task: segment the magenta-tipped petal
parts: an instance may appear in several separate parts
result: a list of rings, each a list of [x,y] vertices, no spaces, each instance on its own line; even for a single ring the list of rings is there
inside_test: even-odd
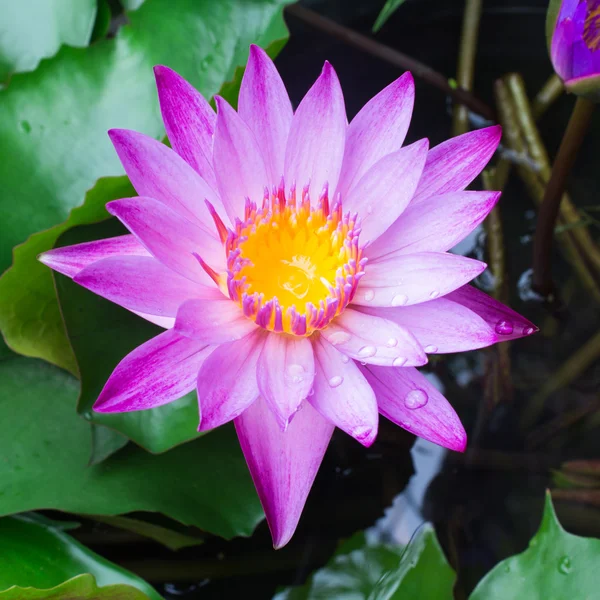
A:
[[[218,211],[222,213],[222,203],[215,191],[173,150],[155,139],[137,132],[119,129],[109,130],[109,135],[127,174],[139,196],[148,196],[163,203],[185,218],[210,230],[214,227],[211,216],[206,208],[205,200],[209,200]]]
[[[402,254],[421,252],[445,252],[457,244],[482,222],[496,204],[500,196],[500,192],[461,191],[439,196],[429,197],[417,203],[412,202],[393,225],[367,249],[367,254],[372,260],[377,257],[385,256],[395,252]]]
[[[257,380],[260,392],[283,430],[285,430],[301,404],[309,395],[312,388],[315,374],[315,364],[312,345],[307,338],[299,337],[295,338],[276,334],[269,334],[261,353],[257,367]]]
[[[212,189],[216,189],[216,182],[212,164],[212,152],[213,138],[216,121],[216,114],[206,99],[188,82],[176,72],[165,66],[157,65],[154,69],[158,94],[162,116],[168,138],[172,147],[202,178]]]
[[[203,298],[221,295],[217,289],[204,286],[185,278],[166,267],[153,257],[143,256],[113,256],[96,262],[85,268],[73,278],[76,283],[113,302],[133,311],[166,317],[175,317],[180,305],[190,298]]]
[[[384,157],[397,151],[402,147],[411,119],[414,102],[414,81],[411,73],[406,72],[365,104],[348,126],[342,169],[337,190],[344,200],[363,176],[373,165]]]
[[[323,339],[319,339],[314,343],[316,364],[316,374],[314,382],[314,392],[308,399],[312,406],[320,412],[323,417],[367,447],[373,443],[377,435],[378,427],[378,412],[375,394],[355,363]]]
[[[182,336],[170,329],[151,339],[134,350],[119,363],[109,378],[93,408],[96,412],[115,413],[149,409],[166,404],[175,400],[194,389],[197,373],[206,358],[213,349],[204,344]]]
[[[357,212],[361,217],[361,240],[372,242],[385,232],[402,213],[408,205],[418,184],[427,154],[428,140],[424,139],[417,142],[383,158],[372,167],[352,189],[347,199],[343,203],[344,211]]]
[[[251,45],[249,58],[241,84],[238,103],[238,113],[254,134],[264,160],[268,181],[272,185],[279,182],[284,173],[284,156],[293,115],[292,105],[283,82],[274,64],[265,51],[255,45]]]
[[[370,261],[364,277],[360,280],[356,294],[351,304],[375,307],[392,307],[405,306],[426,302],[446,294],[462,286],[481,274],[486,267],[485,263],[458,255],[448,253],[426,252],[420,252],[412,254],[393,254]]]
[[[284,433],[264,399],[258,399],[234,421],[239,440],[268,522],[275,549],[280,548],[287,544],[295,531],[308,495],[330,440],[334,427],[305,401]]]
[[[259,391],[256,379],[256,368],[259,356],[263,346],[265,338],[262,332],[257,332],[239,340],[219,346],[211,355],[203,365],[198,375],[197,386],[201,418],[199,430],[204,431],[212,429],[230,421],[237,417],[251,405],[259,396]]]
[[[464,190],[479,174],[490,160],[499,145],[502,131],[499,125],[469,132],[446,141],[432,148],[429,152],[420,182],[414,195],[413,202],[418,202],[431,196],[436,196]]]
[[[463,306],[475,313],[497,332],[498,341],[505,341],[528,336],[538,332],[539,328],[512,309],[472,286],[466,285],[450,293],[446,298]]]
[[[461,452],[465,450],[467,442],[466,433],[458,416],[447,400],[423,375],[413,368],[390,369],[374,366],[369,366],[362,369],[367,380],[376,394],[379,412],[389,420],[412,433],[427,440],[452,450]]]
[[[217,290],[213,288],[215,293],[211,299],[192,299],[185,302],[179,307],[174,329],[183,335],[212,344],[221,344],[234,341],[242,338],[256,330],[258,325],[245,317],[239,307]]]
[[[343,95],[338,78],[332,66],[326,61],[321,74],[302,100],[293,117],[285,155],[284,170],[285,180],[288,185],[297,184],[299,191],[307,184],[310,196],[315,203],[327,183],[330,192],[336,189],[343,158],[347,125],[347,120]]]
[[[118,218],[139,240],[153,256],[166,266],[187,278],[200,283],[213,285],[211,280],[195,257],[195,253],[201,254],[208,263],[217,268],[224,268],[224,252],[220,241],[197,225],[178,214],[162,203],[151,198],[135,197],[112,201],[107,204],[107,211]]]
[[[437,354],[467,351],[489,346],[501,340],[502,336],[497,335],[493,328],[475,312],[458,303],[448,299],[451,293],[445,297],[410,306],[394,308],[360,308],[365,312],[385,318],[408,330],[413,335],[428,354]]]
[[[415,337],[405,328],[393,322],[372,314],[368,314],[348,308],[324,330],[320,333],[326,340],[344,354],[363,363],[390,366],[420,366],[427,363],[427,356]]]
[[[236,218],[243,218],[246,197],[257,203],[263,200],[265,187],[277,182],[270,182],[267,173],[260,149],[254,135],[248,126],[231,106],[221,97],[215,96],[218,113],[214,144],[213,162],[219,191],[226,211],[233,223]]]
[[[97,261],[114,256],[150,256],[150,254],[134,235],[129,234],[120,236],[58,248],[50,250],[39,255],[38,260],[52,269],[62,274],[72,278],[81,270]]]

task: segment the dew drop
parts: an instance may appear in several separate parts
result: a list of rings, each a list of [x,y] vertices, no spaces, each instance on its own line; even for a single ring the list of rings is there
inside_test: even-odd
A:
[[[438,348],[437,346],[433,345],[428,345],[424,347],[424,351],[427,353],[433,353],[437,352]]]
[[[523,334],[527,336],[532,334],[535,333],[535,328],[530,326],[527,326],[523,328]]]
[[[406,364],[407,360],[405,357],[403,357],[399,356],[394,359],[392,363],[392,366],[397,367],[402,367]]]
[[[359,349],[358,356],[362,358],[367,358],[371,357],[375,355],[377,351],[375,347],[371,346],[365,346]]]
[[[289,364],[286,369],[285,378],[287,382],[293,384],[297,384],[303,382],[304,378],[305,370],[303,366],[299,364]]]
[[[32,132],[31,131],[31,127],[30,123],[26,120],[22,120],[20,123],[20,126],[23,132],[28,133]]]
[[[314,395],[314,388],[311,388],[311,389],[308,394],[308,397],[310,397]]]
[[[572,569],[572,562],[569,556],[565,555],[564,554],[559,561],[558,569],[560,573],[567,575],[567,574],[571,573]]]
[[[386,343],[386,346],[390,348],[396,347],[398,343],[398,341],[397,339],[392,337],[391,339],[390,337]]]
[[[420,408],[426,405],[429,399],[427,394],[424,390],[416,388],[410,391],[406,396],[404,402],[406,408],[413,410]]]
[[[440,294],[441,293],[437,290],[433,290],[429,295],[431,299],[433,299],[437,298]]]
[[[402,306],[406,305],[408,301],[408,297],[406,295],[402,294],[398,294],[393,297],[391,302],[394,307]]]
[[[349,361],[350,360],[348,356],[342,353],[341,358],[342,363],[347,364]]]
[[[343,381],[343,377],[339,376],[333,376],[335,377],[331,377],[328,381],[328,383],[331,388],[335,388],[341,385]]]
[[[513,332],[513,325],[510,321],[504,320],[499,320],[495,326],[495,332],[500,335],[511,335]]]
[[[364,300],[368,302],[373,300],[375,295],[375,293],[374,291],[369,289],[364,291]]]
[[[351,338],[351,336],[348,332],[340,331],[336,331],[326,338],[328,342],[335,346],[348,342]]]

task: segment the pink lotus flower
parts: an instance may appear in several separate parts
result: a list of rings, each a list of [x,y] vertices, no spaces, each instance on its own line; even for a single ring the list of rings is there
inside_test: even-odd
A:
[[[426,364],[428,354],[469,350],[534,333],[531,323],[466,283],[482,272],[486,264],[446,252],[482,221],[500,197],[498,192],[464,191],[492,156],[499,142],[500,128],[493,127],[460,136],[429,150],[427,139],[402,147],[413,107],[414,83],[408,72],[371,99],[348,125],[339,81],[329,62],[295,112],[273,63],[260,48],[252,46],[239,97],[238,113],[217,96],[218,115],[192,86],[167,67],[155,67],[162,114],[173,149],[133,131],[113,130],[109,133],[128,175],[140,196],[110,202],[107,207],[133,234],[49,251],[40,260],[88,289],[167,329],[126,356],[111,375],[94,407],[99,413],[148,409],[173,401],[197,386],[203,432],[233,420],[277,548],[289,542],[335,426],[368,447],[376,439],[379,413],[412,433],[459,452],[466,446],[466,433],[450,403],[414,368]]]

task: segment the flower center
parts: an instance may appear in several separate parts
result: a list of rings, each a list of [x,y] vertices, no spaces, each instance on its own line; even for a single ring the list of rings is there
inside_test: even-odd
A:
[[[583,38],[586,45],[590,51],[594,52],[600,48],[600,0],[586,0],[586,15],[584,23]]]
[[[291,190],[287,198],[283,184],[271,193],[266,192],[261,208],[247,199],[243,222],[238,220],[226,243],[228,275],[227,284],[230,298],[239,304],[246,316],[265,329],[305,336],[324,327],[347,306],[354,294],[365,264],[358,242],[359,232],[356,215],[343,215],[341,202],[337,201],[330,209],[327,191],[323,193],[316,207],[312,207],[306,189],[302,194],[302,199],[297,201],[295,190]]]

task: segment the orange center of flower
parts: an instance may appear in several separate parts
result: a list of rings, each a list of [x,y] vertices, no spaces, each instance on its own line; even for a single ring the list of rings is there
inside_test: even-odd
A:
[[[265,329],[305,336],[324,327],[347,306],[355,292],[358,281],[363,274],[356,216],[343,215],[340,201],[330,208],[326,191],[321,197],[317,207],[312,207],[306,190],[297,203],[295,191],[291,191],[287,199],[283,186],[264,197],[261,209],[248,200],[246,204],[244,221],[238,221],[226,241],[228,276],[227,284],[230,297],[239,304],[246,316]]]
[[[586,45],[593,52],[600,48],[600,3],[596,0],[586,0],[586,16],[584,24],[583,38]]]

